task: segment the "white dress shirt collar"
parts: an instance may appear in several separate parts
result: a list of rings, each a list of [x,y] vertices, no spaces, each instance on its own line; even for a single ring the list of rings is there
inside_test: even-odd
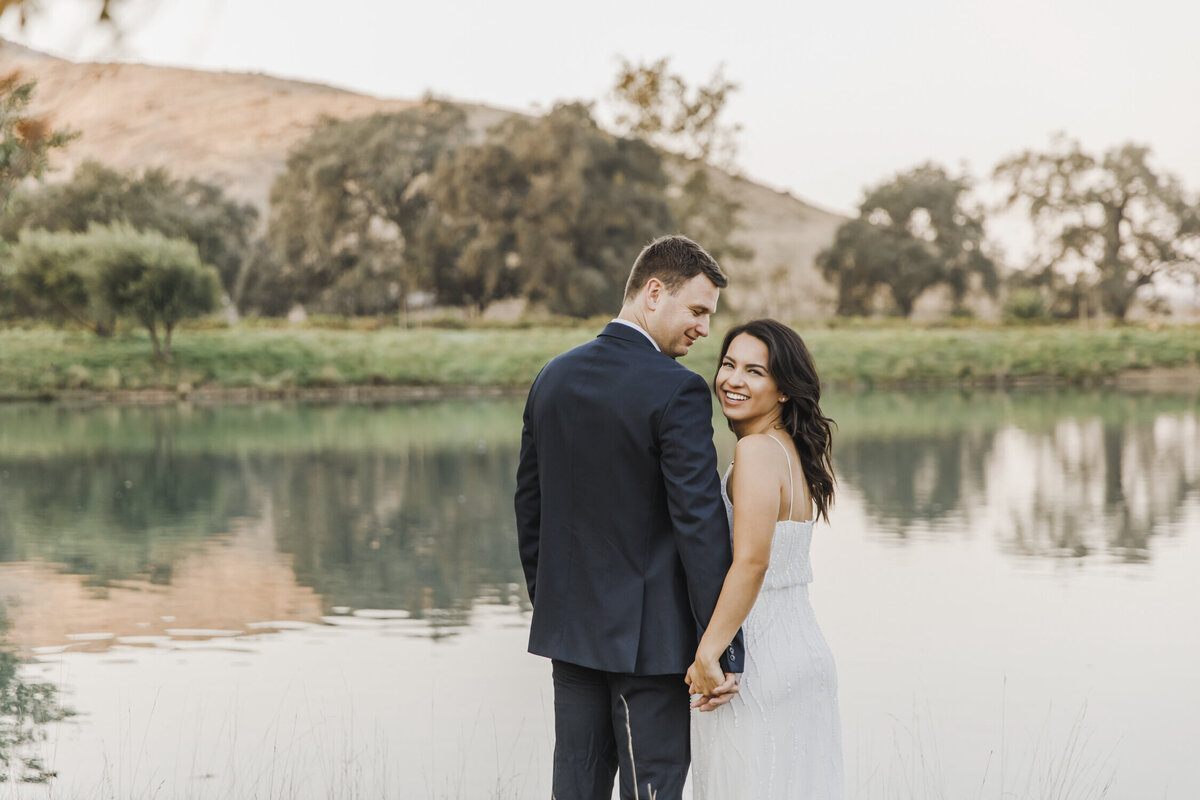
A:
[[[636,323],[620,318],[614,318],[611,322],[622,324],[634,329],[643,335],[652,345],[657,351],[661,352],[661,349],[649,333]]]

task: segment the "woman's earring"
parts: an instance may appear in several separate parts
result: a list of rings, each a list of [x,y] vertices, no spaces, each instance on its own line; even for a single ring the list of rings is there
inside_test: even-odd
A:
[[[781,396],[778,402],[781,404],[786,403],[789,399],[785,396]]]

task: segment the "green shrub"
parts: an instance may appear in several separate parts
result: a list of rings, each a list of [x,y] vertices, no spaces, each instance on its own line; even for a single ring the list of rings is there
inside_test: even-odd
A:
[[[87,243],[80,235],[52,233],[42,231],[23,231],[17,244],[11,249],[8,282],[13,292],[19,296],[19,308],[26,315],[48,319],[59,325],[69,321],[81,324],[101,336],[111,336],[116,326],[117,311],[103,296],[99,284],[99,277],[93,265],[89,264]]]
[[[1049,312],[1044,297],[1039,291],[1032,289],[1022,289],[1012,293],[1004,305],[1003,312],[1004,318],[1009,321],[1026,322],[1040,322],[1049,320]]]

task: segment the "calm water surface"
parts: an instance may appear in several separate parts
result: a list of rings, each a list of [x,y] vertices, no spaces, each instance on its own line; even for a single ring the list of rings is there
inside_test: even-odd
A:
[[[548,796],[552,700],[547,662],[524,653],[529,614],[515,549],[511,499],[521,403],[493,400],[382,407],[68,408],[53,406],[0,406],[0,703],[0,797],[291,797],[540,798]],[[826,408],[841,424],[834,449],[841,482],[832,525],[816,529],[813,602],[838,662],[850,798],[1200,798],[1195,751],[1200,699],[1200,409],[1196,397],[1069,392],[967,395],[946,393],[833,396]],[[732,451],[732,436],[717,433],[722,460]]]

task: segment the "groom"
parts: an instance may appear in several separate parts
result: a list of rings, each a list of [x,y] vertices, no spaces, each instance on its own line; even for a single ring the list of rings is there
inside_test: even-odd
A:
[[[552,659],[555,717],[553,793],[556,800],[609,800],[618,763],[622,799],[649,798],[651,788],[659,800],[680,798],[690,761],[689,702],[684,676],[715,606],[732,554],[717,472],[710,393],[705,379],[674,361],[707,333],[726,276],[705,249],[681,235],[657,238],[639,254],[629,277],[620,314],[592,341],[560,355],[545,366],[530,389],[525,409],[515,503],[520,553],[533,610],[528,651]],[[709,707],[730,699],[745,659],[740,631],[721,661],[728,677]]]

